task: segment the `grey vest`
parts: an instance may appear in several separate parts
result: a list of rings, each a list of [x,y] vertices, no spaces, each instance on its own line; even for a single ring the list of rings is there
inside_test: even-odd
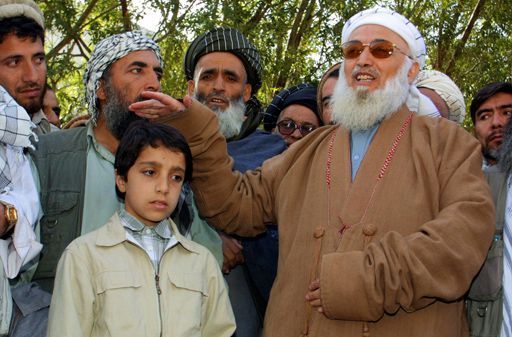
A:
[[[496,165],[484,172],[491,189],[496,209],[496,225],[495,236],[485,262],[475,278],[467,295],[466,303],[467,317],[469,325],[471,337],[499,337],[503,316],[503,291],[502,287],[503,265],[503,237],[504,217],[506,204],[507,190],[506,182],[507,178],[506,174],[499,171]]]
[[[81,234],[82,218],[84,199],[87,156],[87,128],[81,127],[40,136],[36,150],[30,153],[38,171],[40,186],[40,198],[44,215],[40,222],[41,234],[41,240],[43,248],[38,266],[34,276],[33,280],[39,283],[44,290],[52,292],[57,264],[62,253],[69,243]]]

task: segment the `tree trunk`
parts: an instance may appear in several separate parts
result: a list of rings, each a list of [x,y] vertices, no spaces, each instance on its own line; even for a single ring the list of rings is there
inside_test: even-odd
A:
[[[279,75],[274,87],[279,88],[283,88],[286,86],[292,64],[300,45],[301,40],[304,33],[311,22],[312,12],[314,8],[315,0],[302,0],[294,20],[291,30],[284,58],[282,70],[279,73]]]

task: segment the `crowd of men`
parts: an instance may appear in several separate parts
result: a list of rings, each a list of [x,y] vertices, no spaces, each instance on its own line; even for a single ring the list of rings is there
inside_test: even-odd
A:
[[[447,75],[425,68],[426,46],[420,31],[405,17],[389,9],[376,7],[359,12],[345,23],[342,33],[343,60],[328,69],[317,86],[303,82],[280,91],[265,109],[256,96],[262,84],[262,61],[256,47],[238,29],[223,27],[204,32],[192,41],[183,60],[189,94],[180,101],[162,92],[160,84],[164,68],[158,44],[138,31],[109,36],[96,45],[83,74],[89,116],[60,131],[58,99],[46,79],[44,16],[33,0],[0,0],[0,336],[75,336],[159,334],[163,336],[358,336],[512,336],[512,201],[509,175],[512,169],[512,82],[490,83],[473,95],[470,109],[474,136],[460,127],[466,112],[463,93]],[[108,268],[74,275],[61,256],[79,254],[66,248],[78,238],[100,232],[124,203],[116,189],[116,155],[126,133],[135,122],[145,119],[177,129],[187,140],[193,159],[192,180],[183,182],[172,218],[175,233],[142,226],[131,242],[141,247],[154,262],[156,285],[141,283],[135,268],[111,263]],[[217,262],[207,268],[221,269],[229,295],[229,304],[222,300],[225,283],[213,287],[203,274],[184,269],[159,275],[159,263],[170,246],[161,246],[173,238],[188,251],[194,252],[187,239],[206,247]],[[123,291],[155,294],[160,307],[159,327],[115,314],[115,306],[144,307],[127,296],[119,303]],[[80,320],[87,310],[106,312],[93,329]],[[201,294],[202,312],[184,304],[192,293]],[[134,228],[121,219],[129,242]],[[112,244],[106,239],[93,242],[99,249]],[[183,325],[168,313],[183,314]],[[71,278],[74,297],[65,297],[68,290]],[[101,296],[102,311],[98,309],[94,296]],[[84,278],[91,278],[92,289],[86,288]]]

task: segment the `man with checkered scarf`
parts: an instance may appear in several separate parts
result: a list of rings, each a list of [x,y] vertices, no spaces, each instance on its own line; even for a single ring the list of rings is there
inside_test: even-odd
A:
[[[59,129],[50,123],[42,109],[43,98],[45,91],[45,87],[47,71],[44,48],[44,18],[40,9],[33,0],[0,0],[0,83],[14,100],[25,109],[35,126],[34,132],[39,135],[56,131]]]
[[[128,32],[108,37],[97,44],[88,62],[84,78],[88,107],[91,118],[85,127],[76,128],[41,136],[36,149],[30,153],[38,173],[34,174],[39,181],[41,202],[44,215],[39,222],[40,237],[44,247],[33,279],[46,290],[51,292],[58,260],[66,246],[75,238],[96,229],[107,221],[120,205],[115,193],[114,172],[114,158],[121,138],[131,122],[141,118],[135,115],[128,107],[134,102],[145,100],[144,93],[160,91],[160,82],[163,64],[158,45],[140,32]],[[151,108],[145,111],[149,114],[158,113],[158,109]]]

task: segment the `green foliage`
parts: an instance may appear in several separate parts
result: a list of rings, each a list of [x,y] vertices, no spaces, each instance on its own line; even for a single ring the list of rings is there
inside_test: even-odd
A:
[[[187,93],[183,70],[183,58],[188,45],[194,37],[208,29],[220,26],[230,26],[241,30],[260,50],[264,65],[264,82],[258,97],[267,104],[278,89],[304,82],[317,83],[325,70],[331,65],[341,60],[341,30],[346,20],[359,11],[375,5],[385,6],[403,13],[422,31],[428,46],[427,67],[447,72],[461,88],[467,100],[468,106],[474,92],[487,83],[495,81],[512,80],[512,37],[510,33],[512,29],[512,2],[499,0],[381,0],[291,0],[287,1],[267,0],[151,0],[138,5],[128,0],[68,0],[48,1],[39,3],[46,17],[49,83],[56,88],[67,118],[87,111],[82,103],[84,90],[81,78],[86,62],[96,43],[104,37],[124,31],[121,2],[127,2],[131,23],[134,28],[148,10],[157,11],[162,19],[156,32],[150,32],[160,45],[165,62],[165,71],[162,86],[164,91],[178,98]],[[469,24],[474,15],[474,25]]]

